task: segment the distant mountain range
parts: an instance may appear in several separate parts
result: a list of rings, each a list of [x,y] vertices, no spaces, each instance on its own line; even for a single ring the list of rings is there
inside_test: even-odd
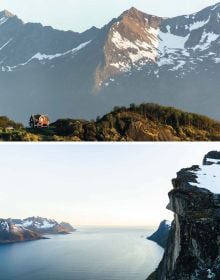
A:
[[[62,222],[63,223],[58,223],[57,221],[45,218],[37,217],[30,217],[23,220],[19,219],[0,219],[0,244],[5,244],[19,242],[27,241],[31,241],[45,238],[44,235],[55,234],[66,234],[76,231],[70,224]]]
[[[16,16],[7,11],[0,11],[0,114],[8,116],[22,122],[27,123],[29,116],[36,113],[46,113],[54,120],[60,117],[82,118],[91,119],[110,111],[115,106],[126,106],[131,103],[152,102],[177,107],[185,110],[204,114],[220,120],[220,96],[218,92],[220,85],[219,75],[220,71],[220,22],[219,18],[220,10],[220,2],[197,13],[171,18],[162,18],[144,13],[134,8],[129,9],[100,29],[94,27],[82,33],[60,31],[34,23],[25,24]]]

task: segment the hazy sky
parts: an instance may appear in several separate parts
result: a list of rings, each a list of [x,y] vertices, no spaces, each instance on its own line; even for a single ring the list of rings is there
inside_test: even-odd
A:
[[[1,167],[0,176],[1,180],[0,193],[1,217],[24,218],[28,216],[42,216],[70,222],[74,225],[156,225],[164,218],[172,219],[172,213],[165,209],[168,202],[167,192],[172,188],[171,179],[175,177],[176,172],[182,168],[201,163],[205,153],[211,150],[220,150],[220,144],[215,143],[177,144],[155,144],[131,144],[81,145],[67,144],[63,145],[53,144],[26,144],[22,145],[16,144],[0,145],[0,163]]]
[[[125,10],[133,6],[141,10],[151,14],[168,17],[195,12],[207,6],[217,3],[219,1],[213,0],[186,0],[182,1],[178,0],[113,0],[109,1],[103,0],[30,0],[0,0],[0,10],[6,9],[14,13],[25,21],[40,22],[46,25],[51,25],[57,28],[67,30],[81,31],[89,28],[94,25],[98,27],[101,27],[113,18],[118,16]]]

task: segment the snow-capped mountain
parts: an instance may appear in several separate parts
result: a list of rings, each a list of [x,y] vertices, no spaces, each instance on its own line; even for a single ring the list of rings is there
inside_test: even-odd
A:
[[[40,24],[29,23],[25,24],[17,17],[6,11],[0,12],[0,113],[24,122],[28,120],[29,115],[35,113],[48,113],[52,119],[62,117],[93,118],[110,110],[117,105],[127,105],[131,103],[152,102],[179,107],[185,110],[201,113],[220,119],[218,105],[220,101],[218,90],[220,83],[218,76],[220,69],[220,3],[194,14],[180,16],[173,18],[162,18],[144,13],[134,8],[129,9],[100,29],[94,27],[83,33],[67,32],[55,30],[50,27],[44,27]],[[16,106],[11,106],[12,99]]]
[[[25,228],[21,226],[16,225],[6,220],[2,219],[0,219],[0,244],[3,244],[17,242],[28,241],[40,239],[42,238],[40,234],[37,233]]]
[[[39,217],[30,217],[23,220],[17,219],[12,219],[6,220],[9,222],[13,224],[17,227],[21,227],[42,234],[62,234],[69,233],[75,231],[75,230],[70,224],[62,222],[63,223],[58,223],[57,221],[50,219]]]
[[[41,239],[45,239],[42,235],[53,234],[67,234],[75,231],[75,229],[68,223],[63,222],[59,224],[57,221],[45,218],[37,217],[30,217],[25,219],[0,219],[0,244],[12,243],[25,241],[29,241]]]

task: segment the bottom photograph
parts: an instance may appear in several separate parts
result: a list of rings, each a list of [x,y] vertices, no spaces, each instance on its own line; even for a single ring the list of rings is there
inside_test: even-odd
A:
[[[7,280],[153,280],[220,280],[220,144],[216,143],[102,144],[70,144],[1,144],[0,149],[1,175],[0,198],[1,211],[0,218],[0,279]]]

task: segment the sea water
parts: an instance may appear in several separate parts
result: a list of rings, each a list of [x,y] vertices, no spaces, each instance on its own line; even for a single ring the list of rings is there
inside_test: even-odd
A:
[[[154,231],[146,228],[112,228],[84,227],[71,234],[67,235],[57,235],[49,236],[50,239],[6,245],[0,246],[0,279],[3,280],[145,280],[148,275],[158,266],[163,254],[163,249],[156,244],[145,238]]]

